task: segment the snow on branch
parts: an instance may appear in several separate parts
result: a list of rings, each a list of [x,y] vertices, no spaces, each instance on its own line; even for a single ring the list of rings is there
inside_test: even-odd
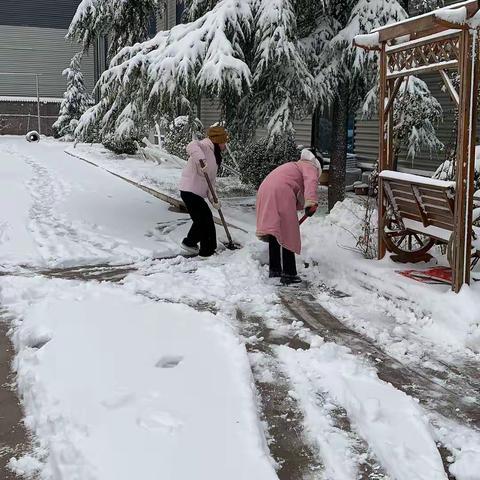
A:
[[[163,113],[172,112],[179,104],[184,111],[192,108],[192,104],[202,96],[220,95],[226,93],[239,97],[251,87],[251,72],[244,60],[241,44],[249,30],[253,18],[250,6],[250,1],[222,0],[210,11],[194,22],[177,25],[169,31],[160,32],[152,39],[121,50],[113,58],[108,69],[102,75],[97,85],[103,99],[101,103],[82,117],[76,133],[82,139],[92,128],[91,122],[97,123],[103,115],[101,128],[109,127],[126,134],[122,119],[129,118],[128,125],[132,123],[128,114],[118,117],[122,111],[135,112],[139,109],[127,108],[133,98],[137,106],[143,104],[142,112],[149,111],[158,116]]]
[[[415,76],[411,76],[403,81],[394,104],[394,132],[393,136],[394,146],[394,155],[398,155],[402,147],[406,149],[408,158],[414,158],[421,149],[425,148],[429,151],[442,150],[444,145],[437,136],[436,127],[442,120],[443,114],[442,108],[439,102],[431,93],[426,83]],[[377,84],[366,96],[363,107],[363,115],[367,118],[372,118],[378,108],[378,101],[379,93]]]
[[[294,132],[293,122],[297,110],[305,110],[307,105],[313,106],[317,95],[314,86],[314,79],[308,68],[303,52],[303,46],[296,38],[297,23],[293,3],[289,0],[258,0],[255,19],[258,26],[255,36],[256,44],[255,57],[254,84],[256,95],[253,103],[261,122],[267,124],[267,128],[272,138],[287,131]]]
[[[148,27],[151,16],[160,6],[164,4],[166,0],[82,0],[78,6],[67,33],[67,38],[75,40],[82,44],[84,51],[88,50],[100,36],[108,36],[109,42],[109,56],[114,55],[123,45],[129,45],[148,39]]]
[[[363,35],[358,39],[372,45],[376,41],[378,44],[378,38],[367,35],[377,28],[406,18],[407,14],[403,8],[397,0],[359,0],[353,9],[347,25],[341,30],[337,34],[332,40],[332,46],[338,49],[345,49],[344,55],[352,57],[353,71],[362,72],[365,62],[374,58],[374,52],[358,48],[353,47],[354,41],[359,35]]]

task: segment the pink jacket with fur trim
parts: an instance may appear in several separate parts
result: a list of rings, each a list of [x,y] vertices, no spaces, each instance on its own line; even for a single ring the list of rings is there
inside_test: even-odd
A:
[[[200,166],[200,160],[203,160],[207,166],[207,173],[215,189],[218,167],[214,153],[214,145],[209,138],[199,141],[193,141],[188,145],[186,149],[189,156],[189,160],[183,170],[179,186],[180,191],[190,192],[205,198],[210,198],[209,188],[203,172]]]
[[[299,223],[297,211],[318,203],[317,185],[320,172],[316,166],[310,162],[304,160],[296,162],[289,162],[278,167],[269,174],[262,183],[257,194],[257,235],[260,239],[266,240],[270,234],[276,237],[280,245],[297,254],[301,253],[301,241]]]

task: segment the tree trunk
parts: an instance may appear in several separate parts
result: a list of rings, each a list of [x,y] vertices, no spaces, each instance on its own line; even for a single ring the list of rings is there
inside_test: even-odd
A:
[[[345,196],[346,163],[347,153],[347,145],[348,133],[347,129],[349,109],[348,90],[344,86],[339,89],[338,94],[335,99],[332,106],[332,149],[330,158],[329,177],[328,204],[329,211],[333,208],[336,203],[344,200]]]

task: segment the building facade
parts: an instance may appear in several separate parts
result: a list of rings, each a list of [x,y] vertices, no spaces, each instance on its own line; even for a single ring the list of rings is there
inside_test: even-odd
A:
[[[41,117],[40,127],[42,134],[51,134],[51,126],[56,119],[66,85],[62,72],[68,66],[73,55],[80,50],[80,46],[64,39],[80,0],[1,0],[0,29],[0,134],[24,134],[29,130],[38,129],[38,109]],[[95,51],[84,57],[82,68],[87,89],[93,90],[95,78],[101,70]],[[40,99],[40,109],[37,104],[37,92]]]

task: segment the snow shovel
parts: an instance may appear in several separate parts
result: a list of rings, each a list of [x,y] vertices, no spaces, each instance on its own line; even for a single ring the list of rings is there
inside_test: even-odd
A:
[[[219,207],[218,212],[227,237],[228,241],[225,245],[226,249],[235,250],[241,248],[241,246],[233,242],[233,241],[222,211]],[[218,199],[212,185],[211,181],[206,172],[203,172],[206,180],[214,203],[218,203]],[[202,169],[206,166],[203,160],[200,160],[200,165]]]

